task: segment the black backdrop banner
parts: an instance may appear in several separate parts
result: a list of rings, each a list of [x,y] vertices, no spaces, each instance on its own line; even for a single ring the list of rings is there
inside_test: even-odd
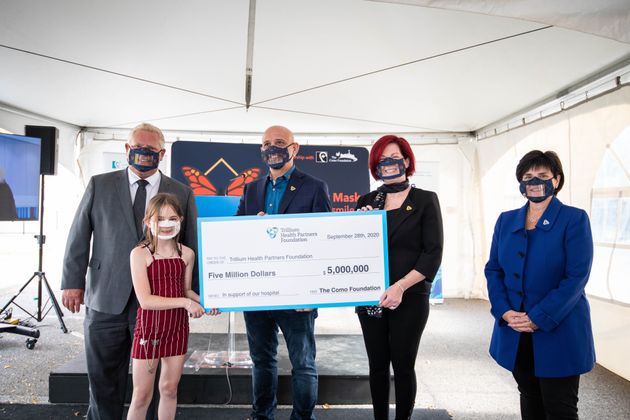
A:
[[[206,142],[178,141],[173,144],[171,152],[171,176],[192,188],[197,200],[199,216],[225,215],[233,214],[245,184],[267,176],[268,170],[261,160],[259,144],[210,143]],[[369,192],[368,150],[362,147],[321,146],[301,145],[294,162],[300,170],[324,181],[328,184],[333,211],[350,211],[354,210],[358,197]],[[227,197],[233,199],[217,201],[211,197]],[[216,206],[228,206],[217,212]]]

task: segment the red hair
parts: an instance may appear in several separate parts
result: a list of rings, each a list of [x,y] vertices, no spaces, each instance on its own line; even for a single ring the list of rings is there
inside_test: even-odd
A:
[[[407,177],[411,176],[415,171],[415,157],[410,145],[404,138],[393,135],[385,135],[375,142],[371,149],[369,156],[368,163],[370,171],[374,179],[380,179],[376,169],[384,149],[391,143],[396,143],[399,147],[404,158],[409,160],[409,165],[407,168],[405,173]]]

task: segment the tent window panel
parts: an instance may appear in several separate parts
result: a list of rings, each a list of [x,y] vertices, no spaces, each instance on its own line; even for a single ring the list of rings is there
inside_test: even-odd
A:
[[[621,133],[610,145],[604,155],[596,176],[592,191],[591,220],[594,242],[609,246],[613,244],[627,247],[630,243],[630,202],[628,197],[630,188],[630,127],[626,127]]]
[[[597,173],[593,187],[594,189],[615,187],[630,186],[630,180],[620,162],[615,155],[619,156],[618,154],[614,154],[609,150],[607,150],[604,155],[601,165]]]
[[[614,243],[617,229],[618,198],[594,198],[592,202],[591,219],[592,230],[594,242],[599,243]]]
[[[613,251],[614,251],[612,247],[602,246],[595,245],[594,250],[593,261],[590,278],[586,286],[586,293],[595,296],[605,299],[611,299],[611,297],[608,282],[609,263],[610,264]]]
[[[626,304],[630,304],[630,283],[628,279],[630,275],[630,266],[627,262],[630,257],[630,249],[615,249],[613,258],[611,262],[611,267],[608,285],[610,291],[610,295],[615,301]]]
[[[627,262],[630,257],[630,127],[626,127],[605,153],[595,179],[592,191],[591,212],[591,223],[595,248],[591,277],[587,289],[588,294],[601,297],[619,303],[630,304],[630,283],[627,278],[630,274],[630,266]]]
[[[620,198],[621,204],[621,209],[619,219],[619,227],[618,238],[617,242],[621,244],[625,244],[630,245],[630,198]]]

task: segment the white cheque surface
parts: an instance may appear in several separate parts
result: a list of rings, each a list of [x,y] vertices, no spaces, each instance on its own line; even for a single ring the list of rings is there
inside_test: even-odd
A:
[[[382,210],[369,212],[326,213],[220,218],[200,218],[198,222],[199,234],[199,260],[202,304],[206,308],[219,308],[224,311],[232,311],[363,305],[376,304],[388,284],[386,215]]]

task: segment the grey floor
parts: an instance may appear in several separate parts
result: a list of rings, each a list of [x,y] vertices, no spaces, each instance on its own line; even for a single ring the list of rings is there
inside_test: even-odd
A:
[[[419,388],[416,399],[416,407],[445,409],[456,419],[518,419],[518,397],[515,385],[510,373],[497,366],[487,353],[487,349],[492,325],[487,302],[479,300],[449,299],[443,304],[433,306],[427,328],[423,336],[416,365]],[[63,335],[54,314],[50,313],[40,325],[41,337],[34,350],[27,350],[24,345],[25,338],[0,333],[0,403],[42,404],[48,401],[48,373],[83,351],[82,342],[82,314],[68,314],[63,318],[71,332]],[[598,365],[592,372],[582,377],[579,408],[582,419],[630,419],[630,382],[613,374]],[[352,308],[321,309],[317,324],[317,334],[360,334],[360,329]],[[192,332],[226,332],[228,314],[217,317],[191,321]],[[14,290],[0,289],[0,304],[9,299]],[[236,314],[235,332],[244,332],[241,314]],[[21,302],[25,307],[34,306],[33,300],[27,299]]]

